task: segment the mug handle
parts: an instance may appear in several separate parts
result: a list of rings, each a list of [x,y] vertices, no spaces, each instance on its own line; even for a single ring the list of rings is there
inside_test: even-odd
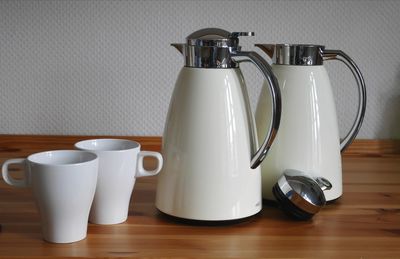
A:
[[[24,158],[16,158],[14,159],[10,159],[5,161],[2,166],[2,174],[4,181],[8,184],[12,186],[19,187],[27,187],[28,185],[28,181],[26,175],[25,176],[23,179],[16,179],[11,176],[9,171],[8,168],[10,164],[20,164],[25,165],[26,163],[26,159]]]
[[[138,155],[137,170],[136,177],[154,176],[155,175],[159,173],[163,165],[163,159],[161,154],[157,152],[149,151],[140,151]],[[144,157],[154,157],[158,161],[156,169],[148,171],[149,170],[144,169],[143,165]]]
[[[351,128],[344,138],[341,140],[340,144],[341,152],[343,152],[353,141],[358,133],[360,129],[365,115],[366,105],[366,98],[367,100],[365,83],[361,72],[355,62],[346,54],[340,50],[321,50],[324,61],[335,60],[343,62],[351,71],[357,83],[358,89],[358,109],[356,117]]]

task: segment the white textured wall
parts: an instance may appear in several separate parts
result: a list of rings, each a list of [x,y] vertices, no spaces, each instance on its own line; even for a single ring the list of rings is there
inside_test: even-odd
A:
[[[365,121],[358,138],[392,138],[400,136],[400,1],[378,1],[43,1],[0,1],[0,133],[23,134],[100,134],[123,135],[161,135],[176,76],[183,62],[180,56],[169,44],[173,42],[183,42],[185,37],[195,30],[206,27],[218,27],[233,31],[256,31],[256,37],[241,39],[241,45],[249,50],[254,43],[311,43],[324,44],[329,48],[341,49],[347,53],[357,62],[365,77],[368,94],[368,105]],[[329,69],[337,98],[338,113],[342,134],[350,125],[354,116],[356,89],[350,73],[339,63],[326,64]],[[251,66],[246,64],[243,68],[254,108],[262,79]]]

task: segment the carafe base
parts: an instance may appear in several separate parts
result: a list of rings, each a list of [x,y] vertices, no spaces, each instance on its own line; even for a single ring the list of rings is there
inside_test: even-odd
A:
[[[249,223],[252,221],[257,219],[260,215],[261,210],[255,214],[250,216],[245,217],[236,219],[220,220],[205,220],[191,219],[183,218],[171,215],[165,213],[160,210],[158,210],[158,217],[179,224],[189,225],[204,226],[218,226],[233,225],[245,223]]]

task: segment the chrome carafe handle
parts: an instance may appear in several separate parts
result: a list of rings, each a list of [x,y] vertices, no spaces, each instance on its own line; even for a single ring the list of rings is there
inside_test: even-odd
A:
[[[249,61],[255,65],[262,73],[269,85],[269,90],[271,94],[272,113],[272,117],[269,130],[263,142],[260,147],[256,150],[252,150],[253,154],[252,154],[250,167],[253,169],[257,168],[266,156],[276,136],[279,127],[281,114],[281,96],[278,81],[274,75],[270,66],[258,53],[251,51],[236,51],[231,54],[231,57],[238,63],[242,62]]]
[[[344,138],[343,138],[340,143],[341,153],[352,143],[359,131],[361,127],[365,114],[367,97],[366,94],[366,88],[364,79],[358,67],[354,61],[346,54],[340,50],[331,50],[321,49],[321,54],[325,62],[326,61],[333,60],[337,60],[343,62],[351,71],[357,83],[358,89],[358,108],[356,117],[351,128]]]

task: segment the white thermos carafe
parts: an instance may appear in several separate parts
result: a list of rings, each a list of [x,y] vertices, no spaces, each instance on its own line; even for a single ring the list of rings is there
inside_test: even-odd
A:
[[[263,199],[274,200],[272,188],[284,171],[288,169],[300,170],[316,177],[324,177],[331,182],[333,188],[325,191],[326,201],[338,199],[342,194],[342,180],[341,153],[355,138],[361,126],[366,108],[366,90],[363,77],[357,66],[350,57],[340,50],[326,50],[324,46],[316,45],[272,44],[258,44],[257,46],[267,53],[273,60],[272,70],[279,82],[282,99],[282,112],[280,128],[269,154],[262,164]],[[354,123],[346,136],[340,140],[334,99],[328,75],[323,63],[324,60],[340,60],[349,67],[357,82],[358,88],[358,111]],[[270,125],[266,124],[265,116],[271,113],[267,90],[264,85],[259,98],[256,113],[256,120],[258,136],[262,137]]]
[[[183,55],[185,63],[179,74],[171,100],[164,131],[162,149],[164,166],[158,177],[156,200],[156,207],[164,213],[185,219],[209,221],[232,220],[248,217],[259,212],[262,208],[261,187],[261,171],[258,166],[265,157],[278,129],[280,118],[280,96],[278,84],[267,62],[255,52],[240,51],[239,36],[250,36],[254,33],[236,33],[214,28],[206,28],[188,35],[186,44],[173,44]],[[272,115],[268,120],[269,128],[258,146],[253,114],[251,112],[246,86],[239,65],[239,61],[250,61],[260,69],[269,83],[267,87],[272,94],[265,95],[271,105]]]

